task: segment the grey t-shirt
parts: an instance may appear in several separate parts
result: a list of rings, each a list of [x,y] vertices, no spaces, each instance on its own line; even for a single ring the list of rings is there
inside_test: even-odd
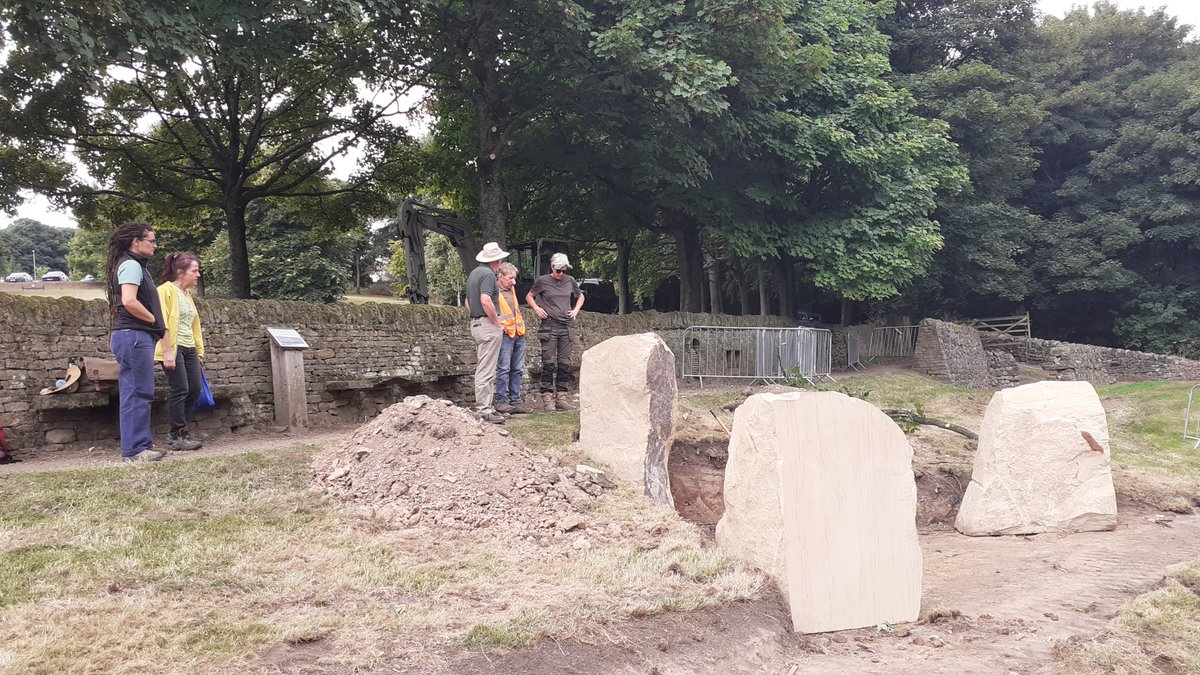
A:
[[[489,294],[492,298],[494,307],[497,302],[498,286],[496,273],[487,264],[481,264],[470,273],[467,280],[466,293],[471,318],[485,317],[486,315],[480,300],[481,294]]]
[[[552,275],[546,274],[536,278],[529,292],[541,308],[547,312],[549,318],[565,322],[570,321],[569,312],[573,307],[572,297],[582,294],[580,287],[575,278],[565,274],[562,280],[555,280]]]

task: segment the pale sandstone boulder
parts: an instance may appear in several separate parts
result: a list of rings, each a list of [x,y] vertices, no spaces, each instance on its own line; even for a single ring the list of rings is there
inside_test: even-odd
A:
[[[611,338],[583,352],[580,376],[580,448],[588,457],[608,465],[617,477],[643,485],[645,494],[655,502],[674,508],[669,484],[668,461],[675,420],[677,390],[674,354],[654,332]]]
[[[920,609],[922,562],[915,522],[916,496],[911,447],[897,424],[872,404],[834,392],[753,395],[736,410],[724,483],[725,512],[716,529],[717,544],[729,553],[760,568],[775,580],[789,601],[794,630],[805,634],[916,620]]]
[[[1067,531],[1093,531],[1114,529],[1116,522],[1116,500],[1111,474],[1108,428],[1103,405],[1090,382],[1055,382],[1045,381],[1001,390],[994,395],[983,416],[972,476],[954,524],[960,533],[977,536]]]

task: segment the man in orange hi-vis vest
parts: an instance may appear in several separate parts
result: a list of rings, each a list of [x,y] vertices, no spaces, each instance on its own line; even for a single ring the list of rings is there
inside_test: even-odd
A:
[[[504,331],[497,368],[497,386],[494,408],[501,413],[528,413],[534,410],[532,406],[522,401],[521,388],[526,348],[525,325],[515,288],[518,269],[511,263],[505,262],[499,266],[497,281],[499,289],[497,314]]]

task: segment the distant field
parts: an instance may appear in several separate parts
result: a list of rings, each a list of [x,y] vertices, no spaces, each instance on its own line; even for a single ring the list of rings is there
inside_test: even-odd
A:
[[[105,295],[103,286],[96,284],[88,284],[76,282],[37,282],[41,289],[25,289],[31,284],[9,283],[0,283],[0,292],[31,296],[54,297],[71,297],[85,300],[104,299]]]
[[[87,284],[68,282],[50,282],[42,284],[42,289],[25,289],[26,284],[0,283],[0,292],[31,296],[54,297],[71,297],[85,300],[104,299],[105,295],[103,287],[95,284]],[[382,296],[348,295],[343,298],[343,302],[354,304],[362,304],[370,302],[393,304],[407,304],[406,300]]]

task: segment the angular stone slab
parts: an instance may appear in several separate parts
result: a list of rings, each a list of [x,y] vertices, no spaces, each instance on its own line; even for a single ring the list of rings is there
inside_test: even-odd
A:
[[[674,508],[668,473],[668,461],[675,420],[677,390],[674,354],[654,332],[635,335],[613,337],[585,351],[582,356],[580,379],[580,448],[589,457],[610,466],[615,476],[644,485],[644,494],[657,503]]]
[[[963,534],[978,536],[1068,531],[1113,530],[1116,524],[1116,498],[1111,473],[1111,458],[1106,414],[1098,396],[1089,382],[1052,382],[1046,381],[1001,390],[994,395],[984,413],[972,475],[954,525]]]
[[[754,564],[774,579],[788,599],[795,632],[813,633],[916,620],[920,610],[922,559],[915,522],[917,490],[911,465],[912,450],[902,430],[886,414],[867,402],[834,392],[751,395],[735,412],[724,485],[725,512],[716,529],[717,544],[733,556]]]

